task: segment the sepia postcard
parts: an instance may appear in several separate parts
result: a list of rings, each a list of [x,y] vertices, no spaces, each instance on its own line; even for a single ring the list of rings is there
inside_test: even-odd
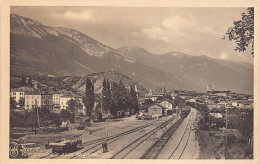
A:
[[[259,38],[259,1],[150,1],[113,1],[109,2],[103,1],[96,2],[86,1],[29,1],[3,0],[1,8],[1,116],[1,163],[29,163],[42,162],[116,163],[129,162],[144,163],[148,162],[183,163],[187,162],[200,163],[216,162],[241,163],[259,163]]]

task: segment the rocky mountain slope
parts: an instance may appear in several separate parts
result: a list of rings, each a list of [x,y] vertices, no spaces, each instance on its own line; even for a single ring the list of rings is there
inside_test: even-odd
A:
[[[180,76],[189,81],[199,90],[203,90],[207,84],[213,84],[217,89],[224,90],[231,90],[239,92],[247,91],[248,93],[253,91],[253,65],[246,63],[239,63],[211,58],[206,56],[193,56],[189,55],[179,52],[172,52],[165,54],[161,55],[157,55],[150,53],[142,48],[134,47],[123,47],[118,49],[121,52],[135,61],[138,61],[149,66],[158,68],[158,69],[171,74],[175,75]]]
[[[68,76],[79,77],[83,77],[89,74],[104,72],[108,70],[115,70],[129,77],[138,82],[145,88],[165,87],[169,89],[175,88],[181,89],[205,91],[207,84],[214,84],[219,89],[228,89],[238,92],[243,92],[252,82],[253,70],[250,65],[224,61],[202,56],[192,56],[177,52],[172,52],[167,54],[161,55],[152,54],[145,50],[137,47],[129,47],[121,48],[117,50],[105,45],[86,35],[76,30],[60,27],[48,27],[35,20],[16,15],[10,14],[11,40],[10,54],[11,62],[11,76],[22,75],[35,75],[61,77]],[[252,93],[252,87],[248,90]]]
[[[63,76],[85,76],[92,73],[102,72],[113,69],[126,75],[141,83],[141,84],[147,88],[151,88],[164,85],[170,88],[173,86],[184,89],[185,88],[190,89],[190,84],[180,77],[170,75],[157,69],[132,60],[119,51],[104,45],[86,35],[74,30],[70,29],[51,27],[45,26],[35,20],[15,15],[11,15],[11,76],[20,75],[40,75]],[[82,42],[76,42],[75,39],[78,40],[86,40]],[[67,30],[66,34],[63,30]],[[78,35],[72,35],[76,33]],[[87,46],[89,48],[83,48]]]
[[[148,92],[143,86],[129,77],[114,70],[108,70],[108,71],[90,74],[84,77],[80,77],[70,76],[63,77],[43,76],[31,76],[31,77],[33,81],[38,83],[38,85],[42,86],[46,86],[50,88],[54,91],[62,91],[63,89],[67,91],[72,91],[76,93],[79,93],[84,94],[86,87],[86,78],[91,78],[94,85],[94,90],[96,94],[98,94],[102,93],[104,79],[106,79],[110,82],[115,82],[119,84],[120,79],[121,80],[126,88],[130,89],[130,85],[137,89],[140,94],[143,95]],[[11,88],[15,88],[19,87],[19,84],[21,80],[21,76],[17,76],[15,77],[11,77]]]

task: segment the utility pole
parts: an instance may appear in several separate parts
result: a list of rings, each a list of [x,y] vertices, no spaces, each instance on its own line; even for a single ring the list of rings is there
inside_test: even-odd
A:
[[[39,110],[37,106],[36,109],[37,115],[38,125],[40,129],[40,125],[39,114],[38,110]]]
[[[227,159],[227,135],[228,121],[228,108],[226,108],[226,125],[225,138],[225,159]]]
[[[209,111],[209,136],[210,138],[210,134],[211,122],[210,109]]]
[[[39,117],[39,113],[38,109],[39,111],[37,101],[35,98],[35,105],[37,117],[38,125],[40,129],[40,123]]]

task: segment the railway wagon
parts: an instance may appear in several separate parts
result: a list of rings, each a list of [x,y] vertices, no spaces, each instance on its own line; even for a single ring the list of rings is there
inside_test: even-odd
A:
[[[189,114],[191,109],[190,107],[187,107],[181,111],[180,115],[182,118],[186,118]]]
[[[81,139],[78,137],[82,134],[79,134],[75,136],[74,135],[73,139],[64,139],[61,141],[49,143],[46,146],[45,144],[46,149],[51,148],[53,154],[57,153],[59,154],[73,152],[81,148],[82,148],[82,139]]]

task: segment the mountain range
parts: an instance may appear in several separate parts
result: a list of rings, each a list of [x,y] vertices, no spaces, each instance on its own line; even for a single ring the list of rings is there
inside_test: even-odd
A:
[[[144,49],[137,47],[124,47],[117,49],[107,46],[79,31],[62,27],[51,27],[43,25],[39,21],[13,14],[10,14],[10,33],[11,42],[10,44],[11,76],[24,75],[35,75],[61,77],[68,76],[73,76],[82,77],[94,73],[105,72],[109,70],[114,70],[127,76],[136,81],[146,88],[165,87],[169,89],[184,89],[189,90],[206,91],[206,84],[213,84],[217,90],[229,90],[237,92],[253,93],[253,65],[246,63],[241,63],[216,59],[205,56],[195,56],[189,55],[179,52],[171,52],[161,55],[153,54]]]

